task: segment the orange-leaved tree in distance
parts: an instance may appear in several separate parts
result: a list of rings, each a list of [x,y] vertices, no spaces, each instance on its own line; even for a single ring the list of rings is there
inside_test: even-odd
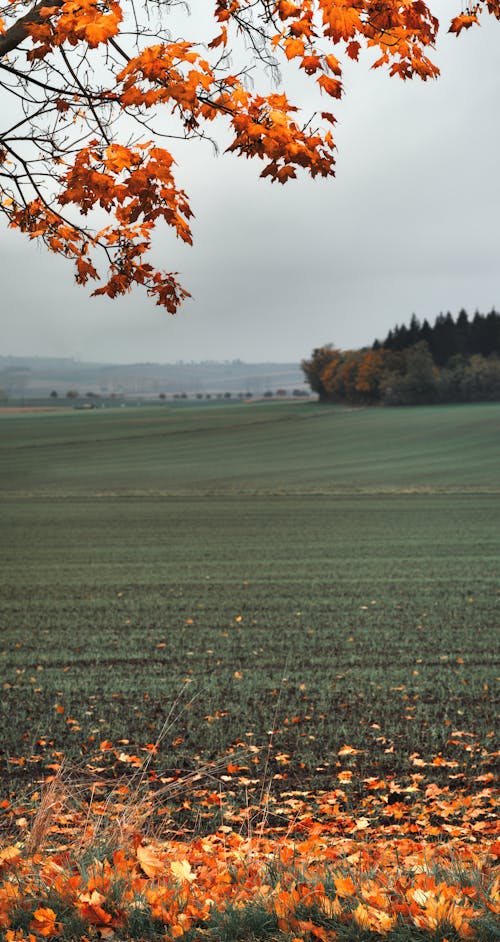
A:
[[[428,55],[436,39],[439,22],[423,0],[204,0],[201,17],[209,26],[203,41],[175,34],[178,0],[40,0],[9,0],[0,7],[0,167],[0,206],[10,226],[44,242],[47,248],[74,261],[77,282],[100,281],[94,293],[117,297],[137,283],[173,314],[187,293],[172,272],[159,271],[146,259],[155,227],[162,220],[186,243],[191,243],[190,206],[185,192],[176,184],[171,139],[204,139],[215,121],[224,121],[230,136],[228,151],[262,161],[261,175],[284,184],[302,168],[314,177],[334,175],[334,117],[329,108],[302,118],[278,80],[274,93],[261,95],[247,79],[250,71],[261,64],[277,71],[286,62],[303,70],[328,101],[342,96],[342,56],[357,60],[363,47],[375,48],[375,64],[404,79],[435,77],[439,71]],[[457,34],[475,24],[483,10],[500,19],[500,0],[481,0],[452,19],[450,29]],[[267,70],[256,68],[257,78]]]

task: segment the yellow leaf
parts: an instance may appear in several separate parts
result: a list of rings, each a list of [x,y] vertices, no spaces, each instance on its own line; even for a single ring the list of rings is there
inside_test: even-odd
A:
[[[180,880],[194,881],[197,875],[192,872],[190,864],[188,860],[184,859],[178,861],[174,861],[170,864],[170,868],[175,877]]]
[[[358,904],[358,905],[352,914],[354,919],[360,927],[367,930],[371,929],[371,924],[370,915],[368,909],[362,904]]]

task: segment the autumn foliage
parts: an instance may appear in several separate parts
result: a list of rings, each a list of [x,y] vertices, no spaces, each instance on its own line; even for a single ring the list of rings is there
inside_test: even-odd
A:
[[[191,243],[189,200],[175,180],[174,138],[201,140],[216,133],[211,127],[220,120],[226,125],[227,152],[260,160],[262,176],[283,184],[303,170],[315,177],[333,177],[335,164],[334,117],[327,102],[342,96],[343,59],[358,60],[363,49],[375,50],[374,67],[386,66],[391,76],[428,79],[438,75],[437,65],[429,58],[438,30],[438,20],[423,0],[309,0],[265,2],[261,0],[212,0],[212,26],[202,38],[197,35],[195,16],[190,39],[172,0],[157,5],[114,0],[11,0],[0,8],[0,76],[3,128],[0,134],[0,205],[9,226],[45,243],[48,249],[73,261],[77,283],[100,282],[94,293],[115,298],[139,283],[156,302],[174,313],[187,294],[173,272],[158,271],[148,260],[154,229],[162,223],[185,243]],[[315,115],[302,114],[278,81],[275,92],[261,94],[256,86],[266,84],[266,67],[276,73],[290,62],[317,87],[319,106]],[[500,0],[482,0],[453,18],[449,29],[457,34],[477,23],[483,10],[500,19]]]
[[[499,845],[493,772],[476,777],[476,793],[438,785],[422,773],[427,764],[413,756],[416,771],[406,783],[365,777],[361,797],[350,795],[358,750],[345,744],[337,753],[346,767],[329,789],[315,792],[292,790],[272,795],[251,787],[239,805],[233,789],[214,787],[214,781],[183,782],[180,789],[152,791],[146,777],[142,792],[123,781],[110,790],[96,780],[82,802],[61,775],[53,776],[44,794],[25,806],[2,802],[5,839],[0,850],[0,923],[6,942],[35,942],[46,938],[191,940],[254,938],[329,942],[371,938],[456,940],[493,938],[500,905]],[[176,830],[172,817],[174,806],[197,804],[201,820],[212,814],[214,826],[204,833]],[[226,780],[238,784],[242,767],[233,760],[228,762]],[[452,738],[470,748],[477,748],[466,731],[453,731]],[[442,756],[436,756],[430,766],[454,766]],[[486,769],[494,756],[480,747]],[[105,753],[113,752],[113,743],[102,743]],[[149,818],[157,820],[152,832]]]
[[[455,323],[451,314],[439,315],[432,328],[426,319],[421,325],[414,314],[409,328],[403,325],[390,331],[383,343],[376,340],[372,347],[355,350],[340,350],[328,345],[315,349],[310,358],[302,361],[303,370],[312,390],[318,394],[320,401],[336,403],[402,405],[456,402],[495,401],[500,399],[500,316],[494,309],[486,316],[477,312],[470,322],[466,312],[462,309]]]

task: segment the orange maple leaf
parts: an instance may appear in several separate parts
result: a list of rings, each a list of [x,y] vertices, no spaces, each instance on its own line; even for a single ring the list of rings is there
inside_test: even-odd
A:
[[[296,39],[287,39],[285,42],[285,52],[286,56],[289,60],[295,57],[304,55],[305,48],[303,40]]]
[[[477,15],[473,13],[464,13],[452,19],[448,32],[454,33],[458,36],[462,30],[471,28],[473,24],[478,24],[479,22]]]
[[[136,851],[136,855],[142,870],[145,872],[148,877],[153,878],[165,872],[165,863],[157,854],[152,846],[147,846],[139,845]]]
[[[337,895],[340,897],[346,897],[355,895],[356,889],[355,884],[350,876],[343,877],[345,876],[334,876],[334,883]]]
[[[127,167],[130,167],[133,163],[137,163],[137,158],[133,153],[131,149],[118,144],[112,144],[106,148],[105,155],[105,162],[107,167],[114,172],[118,172]]]
[[[336,98],[340,98],[342,94],[342,83],[337,79],[332,78],[329,76],[322,74],[317,80],[318,85],[330,96]]]
[[[52,936],[56,936],[59,932],[59,928],[56,922],[56,914],[51,908],[45,907],[39,907],[33,914],[33,918],[30,927],[31,930],[44,937],[48,938]]]

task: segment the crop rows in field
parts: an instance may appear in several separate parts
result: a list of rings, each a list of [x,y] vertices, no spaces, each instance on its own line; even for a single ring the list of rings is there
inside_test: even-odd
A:
[[[415,769],[409,755],[428,762],[440,754],[456,764],[435,771],[469,779],[482,775],[484,756],[447,743],[453,730],[466,730],[490,752],[495,720],[494,706],[497,581],[495,498],[481,495],[465,504],[461,496],[414,495],[405,497],[310,498],[160,499],[18,500],[3,506],[13,564],[4,570],[3,623],[4,718],[16,714],[16,725],[5,724],[7,782],[35,775],[54,762],[54,750],[79,763],[102,743],[128,740],[126,751],[135,754],[156,738],[172,709],[171,725],[155,760],[156,768],[185,772],[200,762],[216,761],[232,748],[254,747],[245,760],[259,777],[272,744],[267,772],[279,781],[320,784],[343,769],[337,753],[346,743],[360,750],[355,765],[361,775],[407,774]]]
[[[375,411],[323,410],[303,404],[202,409],[132,410],[99,413],[2,417],[0,477],[4,484],[1,603],[4,742],[3,785],[8,790],[35,779],[62,760],[92,768],[120,763],[119,755],[140,757],[168,723],[153,764],[159,775],[181,775],[201,762],[218,763],[233,750],[245,753],[246,777],[315,786],[350,770],[361,776],[412,774],[420,762],[459,785],[479,778],[490,762],[496,717],[494,695],[498,592],[497,406]],[[338,752],[346,743],[357,750],[355,764],[345,769]],[[466,749],[467,737],[449,744],[454,729],[469,734],[477,746]]]

